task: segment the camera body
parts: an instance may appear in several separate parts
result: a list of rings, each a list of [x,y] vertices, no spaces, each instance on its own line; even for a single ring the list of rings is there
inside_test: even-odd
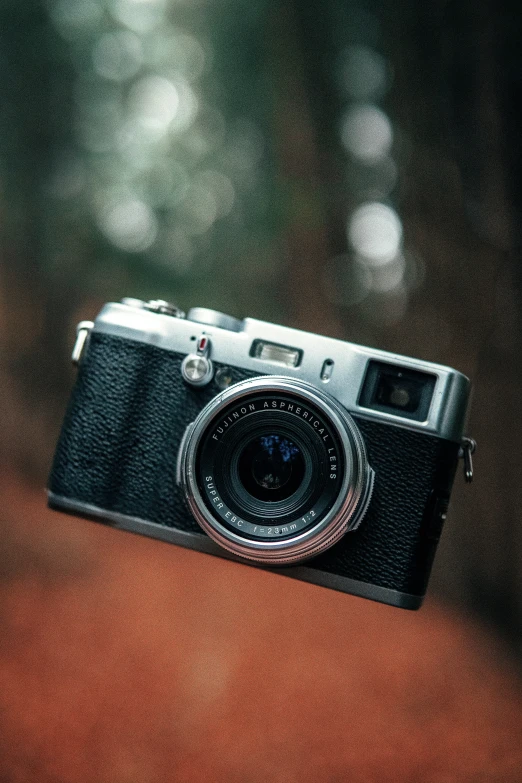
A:
[[[299,579],[404,608],[416,609],[421,605],[446,514],[462,442],[470,384],[465,376],[450,368],[248,318],[242,321],[204,308],[193,308],[186,316],[167,302],[128,299],[106,305],[93,323],[80,323],[74,354],[79,373],[66,415],[49,479],[49,506],[182,546],[268,568]]]

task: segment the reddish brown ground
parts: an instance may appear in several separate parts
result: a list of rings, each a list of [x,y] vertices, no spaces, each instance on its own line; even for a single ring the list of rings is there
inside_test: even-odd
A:
[[[430,601],[420,613],[403,612],[47,511],[43,495],[4,477],[0,482],[0,783],[345,783],[519,783],[522,779],[522,701],[519,682],[494,641],[474,625]]]

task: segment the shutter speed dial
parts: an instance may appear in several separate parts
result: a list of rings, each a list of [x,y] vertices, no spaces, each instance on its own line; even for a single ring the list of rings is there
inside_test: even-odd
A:
[[[207,308],[196,307],[189,310],[187,316],[187,320],[231,331],[238,332],[242,331],[243,326],[242,321],[223,313]]]
[[[160,314],[178,318],[185,318],[185,314],[176,304],[163,300],[152,300],[146,301],[135,298],[126,297],[120,302],[125,305],[139,309],[143,309]]]
[[[212,309],[199,307],[191,308],[186,316],[184,312],[175,304],[164,300],[153,300],[145,301],[140,299],[127,297],[122,300],[122,304],[139,309],[143,309],[163,315],[167,315],[178,318],[186,318],[191,321],[202,324],[236,332],[242,331],[243,326],[243,322],[231,316]]]

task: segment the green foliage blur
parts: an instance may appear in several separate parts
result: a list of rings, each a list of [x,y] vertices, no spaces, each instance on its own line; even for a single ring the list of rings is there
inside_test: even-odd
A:
[[[258,299],[271,301],[266,292],[277,275],[277,249],[273,238],[277,217],[267,131],[270,122],[263,56],[263,2],[169,3],[158,0],[62,0],[46,3],[31,1],[2,7],[2,65],[0,150],[3,208],[10,246],[22,265],[34,266],[48,287],[59,286],[71,296],[118,298],[124,293],[171,297],[188,304],[211,290],[213,306],[253,310]],[[276,296],[266,315],[282,316]],[[240,284],[246,274],[250,284]]]

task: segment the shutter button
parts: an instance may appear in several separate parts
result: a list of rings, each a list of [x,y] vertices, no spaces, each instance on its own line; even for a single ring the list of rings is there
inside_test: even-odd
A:
[[[209,358],[210,350],[210,339],[204,334],[198,338],[196,352],[186,356],[181,365],[181,372],[183,377],[186,382],[193,386],[199,387],[207,385],[212,379],[213,375],[213,365]]]

